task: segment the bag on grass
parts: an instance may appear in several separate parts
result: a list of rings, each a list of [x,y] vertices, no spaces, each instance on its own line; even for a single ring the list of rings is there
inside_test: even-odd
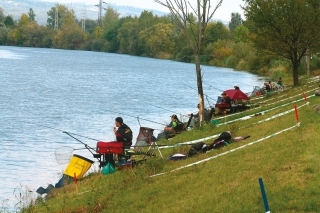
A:
[[[107,164],[107,165],[102,168],[102,173],[105,175],[111,174],[115,172],[115,168],[113,166],[109,161]]]
[[[190,157],[195,155],[199,153],[206,153],[208,150],[208,146],[203,142],[199,142],[194,144],[193,144],[189,150],[187,156]]]

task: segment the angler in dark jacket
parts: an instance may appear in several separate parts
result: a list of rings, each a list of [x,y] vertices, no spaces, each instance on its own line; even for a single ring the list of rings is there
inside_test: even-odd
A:
[[[117,117],[115,120],[115,123],[116,127],[114,127],[114,134],[115,132],[117,142],[123,142],[124,147],[128,149],[132,145],[132,141],[133,135],[131,130],[130,127],[123,123],[123,119],[121,117]]]

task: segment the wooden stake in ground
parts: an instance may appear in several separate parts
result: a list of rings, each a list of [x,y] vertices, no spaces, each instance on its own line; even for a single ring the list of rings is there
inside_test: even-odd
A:
[[[299,122],[299,117],[297,109],[296,104],[294,104],[295,113],[296,117],[296,121]]]
[[[303,96],[306,102],[308,103],[307,97],[306,96],[304,92],[303,91]]]

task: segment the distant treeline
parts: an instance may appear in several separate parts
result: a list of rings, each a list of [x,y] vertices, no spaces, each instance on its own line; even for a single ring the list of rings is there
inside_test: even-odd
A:
[[[168,15],[159,17],[148,11],[143,11],[139,17],[135,16],[120,17],[120,14],[110,6],[105,12],[101,20],[77,20],[74,11],[61,4],[57,4],[47,12],[47,22],[46,26],[39,25],[35,20],[36,15],[31,8],[28,13],[21,14],[20,20],[14,20],[11,15],[6,15],[4,10],[0,7],[0,45],[5,45],[29,47],[60,48],[58,49],[81,50],[96,51],[125,54],[157,58],[169,59],[184,62],[193,62],[193,51],[191,50],[184,34],[176,25],[172,16]],[[290,71],[290,62],[271,56],[260,54],[258,50],[254,48],[249,39],[250,35],[250,31],[246,26],[246,22],[242,20],[241,15],[237,13],[231,13],[229,25],[225,26],[222,22],[211,22],[206,29],[205,36],[205,41],[201,58],[201,63],[203,64],[233,68],[239,70],[246,70],[254,73],[270,75],[274,80]],[[310,68],[316,68],[320,67],[320,60],[315,55]],[[301,65],[301,72],[305,71],[303,63]]]

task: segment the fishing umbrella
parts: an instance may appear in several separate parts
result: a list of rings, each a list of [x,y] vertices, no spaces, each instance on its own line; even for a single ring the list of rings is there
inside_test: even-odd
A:
[[[223,92],[226,93],[231,99],[232,100],[250,100],[250,98],[244,93],[240,90],[230,89]]]

